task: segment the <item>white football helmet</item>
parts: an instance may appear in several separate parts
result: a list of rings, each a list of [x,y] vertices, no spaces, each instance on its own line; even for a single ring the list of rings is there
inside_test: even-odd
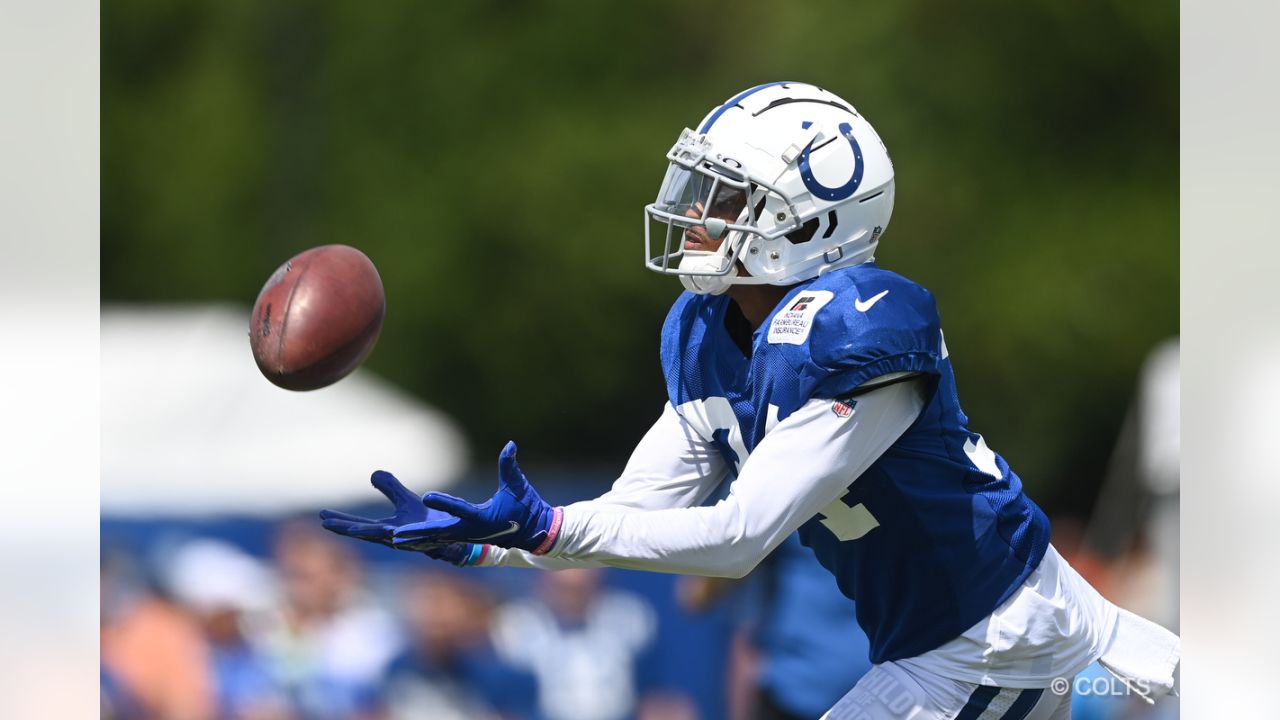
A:
[[[670,165],[655,202],[646,206],[646,266],[657,272],[678,276],[691,292],[721,294],[732,284],[788,285],[813,278],[827,271],[871,260],[878,241],[890,219],[894,197],[894,172],[888,153],[873,127],[845,100],[821,88],[803,83],[774,82],[744,90],[710,112],[695,130],[685,129],[667,155]],[[724,240],[715,250],[699,249],[720,238]]]

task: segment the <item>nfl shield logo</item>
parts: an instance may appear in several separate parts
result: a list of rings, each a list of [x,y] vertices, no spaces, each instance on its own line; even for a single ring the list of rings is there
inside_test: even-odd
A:
[[[847,418],[852,414],[856,405],[856,401],[851,399],[846,400],[834,400],[832,407],[832,412],[841,418]]]

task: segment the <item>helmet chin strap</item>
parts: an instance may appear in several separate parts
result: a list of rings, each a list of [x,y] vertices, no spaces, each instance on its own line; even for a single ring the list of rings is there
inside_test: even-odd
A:
[[[732,274],[721,274],[726,268],[730,261],[726,253],[721,250],[727,250],[727,243],[719,251],[703,251],[685,250],[679,265],[680,270],[699,274],[683,274],[679,276],[684,287],[691,292],[698,294],[720,295],[727,291],[732,283]]]

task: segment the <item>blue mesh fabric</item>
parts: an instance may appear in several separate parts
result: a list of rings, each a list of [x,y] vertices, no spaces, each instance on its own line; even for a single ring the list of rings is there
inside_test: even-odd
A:
[[[801,527],[800,536],[849,597],[856,597],[858,618],[871,641],[871,659],[876,662],[914,656],[950,641],[1005,601],[1039,563],[1049,543],[1049,524],[1042,511],[1023,494],[1020,479],[995,452],[977,459],[969,455],[979,438],[960,409],[951,362],[944,356],[940,320],[931,294],[911,281],[867,263],[828,274],[793,288],[753,337],[751,357],[744,356],[724,326],[729,297],[681,294],[663,326],[661,357],[671,402],[677,407],[722,398],[731,406],[738,427],[705,429],[732,466],[749,461],[732,448],[736,436],[750,453],[765,435],[769,406],[776,406],[780,421],[811,399],[837,398],[867,381],[888,373],[908,371],[925,377],[931,392],[925,409],[908,431],[859,478],[853,478],[842,503],[864,506],[879,524],[859,538],[841,541],[816,517]],[[801,342],[768,342],[770,322],[802,292],[815,295],[815,291],[830,293],[829,301],[803,322]],[[779,478],[778,482],[803,482],[804,458],[796,458],[796,478]],[[864,299],[882,296],[871,306]]]

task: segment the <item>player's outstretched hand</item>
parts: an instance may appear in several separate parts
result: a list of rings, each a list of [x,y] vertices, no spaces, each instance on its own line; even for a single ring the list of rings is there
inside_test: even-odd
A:
[[[450,517],[445,513],[431,510],[424,506],[418,495],[409,490],[389,472],[378,470],[371,475],[371,484],[393,503],[394,511],[392,515],[382,518],[367,518],[334,510],[323,509],[319,514],[324,528],[341,535],[407,550],[426,551],[425,544],[416,544],[393,545],[394,530],[405,525]]]
[[[433,517],[400,526],[394,532],[394,546],[423,541],[439,544],[458,543],[487,543],[508,548],[519,548],[535,554],[543,554],[552,547],[560,529],[562,510],[546,503],[529,483],[516,462],[517,449],[514,442],[508,442],[499,456],[499,490],[486,502],[476,505],[446,494],[432,492],[423,496],[421,502],[427,509],[448,513],[443,518]]]

